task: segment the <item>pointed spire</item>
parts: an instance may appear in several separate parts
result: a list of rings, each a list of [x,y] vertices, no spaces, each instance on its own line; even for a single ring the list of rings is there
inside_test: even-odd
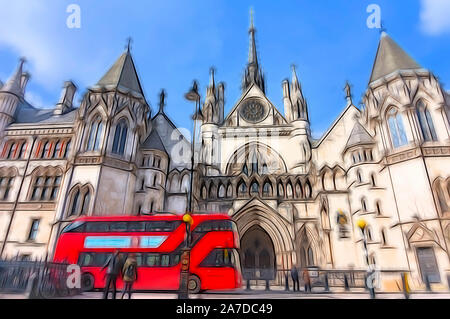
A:
[[[165,99],[166,101],[166,91],[163,89],[162,89],[159,96],[160,97],[159,108],[159,113],[164,113],[164,108],[166,104]]]
[[[18,67],[16,71],[7,82],[2,89],[2,91],[6,91],[12,93],[13,93],[19,96],[23,96],[22,83],[23,70],[23,66],[26,61],[24,57],[19,60],[19,63]]]
[[[346,94],[346,98],[349,104],[352,104],[353,103],[352,100],[351,86],[349,82],[347,81],[345,86],[344,89]]]
[[[96,85],[100,87],[112,88],[116,89],[120,87],[121,88],[138,94],[144,96],[143,92],[135,66],[130,50],[131,50],[131,37],[128,41],[126,52],[125,51],[108,71],[100,80]]]
[[[291,66],[292,70],[292,79],[290,96],[292,103],[292,120],[304,120],[308,121],[308,111],[306,99],[304,98],[300,82],[299,82],[296,71],[296,67],[294,64]]]
[[[301,91],[301,87],[299,82],[298,79],[296,72],[296,68],[295,64],[293,64],[291,65],[292,71],[292,88],[293,90],[296,89]]]
[[[249,41],[249,52],[247,68],[246,68],[242,87],[244,91],[251,85],[256,84],[265,94],[265,86],[264,77],[260,68],[259,65],[256,46],[256,41],[255,36],[256,30],[254,26],[253,19],[253,8],[250,12],[251,17],[251,21],[249,31],[250,38]]]
[[[216,68],[212,67],[210,69],[210,82],[209,84],[210,88],[215,88],[215,69]]]
[[[253,7],[250,10],[250,19],[251,21],[249,31],[250,37],[249,56],[248,62],[249,64],[253,64],[258,65],[258,61],[256,47],[255,33],[256,31],[254,27]]]
[[[370,80],[370,83],[381,78],[390,74],[396,71],[401,70],[421,69],[421,66],[409,55],[405,51],[384,31],[382,31],[377,53]]]

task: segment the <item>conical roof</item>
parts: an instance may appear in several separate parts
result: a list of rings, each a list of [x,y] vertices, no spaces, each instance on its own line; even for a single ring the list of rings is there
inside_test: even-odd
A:
[[[142,149],[146,149],[159,150],[164,152],[167,153],[166,148],[165,148],[161,139],[156,129],[153,129],[151,133],[142,145],[141,147]]]
[[[129,51],[123,53],[119,58],[104,76],[100,80],[97,84],[97,86],[104,87],[122,88],[143,95],[142,89],[135,67],[132,57]]]
[[[370,80],[370,83],[381,78],[398,70],[421,69],[421,66],[409,55],[390,37],[387,33],[383,32],[381,37]]]
[[[353,146],[360,145],[369,144],[374,143],[374,141],[370,134],[366,131],[366,130],[358,121],[353,128],[349,138],[347,142],[345,150]]]
[[[21,80],[23,73],[23,66],[26,60],[22,59],[21,59],[18,67],[14,74],[11,77],[6,83],[1,90],[4,91],[16,94],[20,96],[23,96],[23,92],[21,86]]]

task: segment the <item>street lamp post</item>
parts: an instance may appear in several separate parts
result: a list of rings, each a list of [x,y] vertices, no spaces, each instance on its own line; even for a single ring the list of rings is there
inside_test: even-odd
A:
[[[188,101],[195,102],[194,121],[191,148],[191,170],[190,179],[189,196],[187,206],[186,213],[183,217],[183,221],[185,224],[185,231],[186,235],[185,240],[185,244],[181,254],[181,264],[180,285],[178,297],[180,299],[189,299],[189,278],[190,272],[189,268],[190,262],[190,239],[191,235],[190,233],[193,220],[191,215],[193,211],[193,179],[194,175],[195,153],[196,118],[200,104],[200,96],[198,92],[198,85],[196,81],[194,81],[193,86],[190,91],[185,94],[185,97]]]
[[[363,239],[364,252],[366,260],[367,266],[368,266],[367,273],[366,284],[370,293],[371,298],[374,299],[375,297],[375,290],[373,284],[373,282],[369,287],[368,279],[373,277],[372,276],[372,271],[369,259],[367,244],[366,231],[367,225],[366,221],[362,220],[357,221],[357,225],[360,229],[362,233]]]

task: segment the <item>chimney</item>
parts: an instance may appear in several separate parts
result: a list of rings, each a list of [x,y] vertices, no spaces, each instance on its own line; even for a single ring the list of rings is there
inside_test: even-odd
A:
[[[21,76],[21,81],[20,86],[22,94],[23,96],[25,93],[26,87],[28,82],[30,78],[30,74],[26,72],[23,72]]]
[[[72,109],[74,96],[76,92],[77,88],[73,82],[69,81],[68,81],[64,83],[64,85],[60,100],[56,106],[55,110],[54,111],[54,115],[60,115],[64,114],[70,110]]]

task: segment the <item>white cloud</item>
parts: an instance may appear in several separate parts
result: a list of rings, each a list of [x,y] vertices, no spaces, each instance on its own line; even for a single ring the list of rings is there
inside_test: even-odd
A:
[[[450,32],[450,0],[421,0],[421,11],[420,15],[421,23],[421,27],[424,32],[430,35],[439,35],[443,33]]]

